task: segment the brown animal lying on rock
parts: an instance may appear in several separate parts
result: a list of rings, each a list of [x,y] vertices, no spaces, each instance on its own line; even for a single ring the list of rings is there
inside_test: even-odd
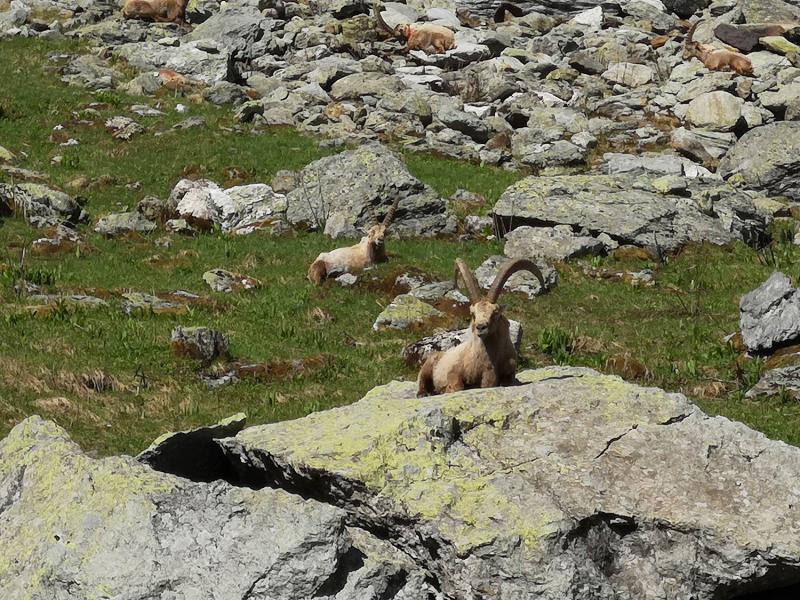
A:
[[[382,18],[380,10],[376,2],[373,6],[375,17],[379,25],[395,38],[407,40],[404,52],[415,50],[420,50],[428,54],[443,53],[455,47],[454,32],[446,27],[430,23],[418,24],[401,24],[392,29]]]
[[[698,24],[703,21],[698,21],[692,26],[687,34],[684,47],[683,56],[684,60],[694,57],[698,58],[709,70],[723,71],[731,70],[741,75],[751,76],[753,73],[753,65],[749,58],[739,53],[728,50],[719,49],[707,44],[703,44],[693,41],[693,34]]]
[[[460,257],[456,262],[456,280],[460,274],[469,292],[470,300],[471,326],[467,339],[457,346],[446,351],[433,354],[423,363],[418,378],[418,397],[458,391],[471,388],[483,388],[514,384],[518,357],[509,332],[509,321],[502,313],[502,308],[497,301],[508,279],[517,271],[526,270],[534,274],[544,287],[544,279],[538,267],[531,261],[523,259],[510,260],[501,267],[487,294],[483,297],[478,280]]]
[[[309,267],[307,277],[312,283],[319,285],[328,277],[360,271],[377,263],[387,261],[384,244],[385,235],[395,216],[399,202],[399,197],[387,213],[382,223],[377,223],[377,218],[373,217],[374,223],[357,245],[338,249],[319,254],[315,261]]]
[[[126,19],[136,19],[157,22],[168,22],[185,23],[185,13],[188,0],[126,0],[121,12]]]

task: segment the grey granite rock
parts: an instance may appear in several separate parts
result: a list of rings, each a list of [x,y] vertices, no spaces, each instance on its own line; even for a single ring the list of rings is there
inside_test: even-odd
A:
[[[189,222],[206,228],[214,224],[219,225],[223,231],[243,235],[265,227],[269,227],[285,218],[286,206],[286,196],[274,192],[271,187],[265,184],[251,184],[223,189],[213,182],[205,180],[180,180],[170,195],[170,206],[183,218]]]
[[[184,327],[180,326],[172,330],[170,345],[173,354],[182,357],[198,359],[204,363],[208,363],[219,358],[229,358],[229,341],[222,332],[206,327]]]
[[[505,255],[511,258],[544,259],[551,262],[561,262],[572,258],[590,255],[598,255],[606,253],[606,245],[595,237],[577,234],[573,232],[571,227],[567,225],[559,225],[554,227],[534,227],[526,226],[514,228],[507,236],[504,251]]]
[[[232,62],[230,52],[207,40],[200,40],[186,43],[176,47],[162,45],[156,42],[129,43],[114,48],[114,55],[126,60],[131,66],[143,71],[152,71],[162,69],[168,69],[208,85],[221,81],[230,80],[232,76]]]
[[[744,395],[748,398],[756,398],[760,396],[774,396],[780,394],[785,394],[789,397],[795,400],[800,400],[800,366],[787,366],[768,370],[764,373],[757,383]]]
[[[362,229],[372,221],[372,210],[381,220],[396,198],[400,197],[399,206],[391,232],[416,235],[433,235],[455,231],[455,218],[447,212],[444,202],[433,189],[412,176],[399,158],[381,144],[365,144],[355,149],[318,160],[308,165],[297,176],[297,187],[288,194],[287,219],[292,224],[324,229],[326,221],[335,213],[340,213],[353,228]]]
[[[5,184],[0,183],[0,212],[8,212],[15,211],[22,216],[31,224],[39,228],[48,227],[55,227],[64,223],[76,224],[85,221],[87,217],[82,204],[65,193],[37,183]]]
[[[363,400],[349,406],[313,414],[303,419],[245,429],[234,438],[219,441],[234,463],[261,473],[263,478],[334,501],[363,526],[381,530],[418,563],[427,564],[446,598],[539,598],[545,600],[680,597],[713,600],[769,591],[800,582],[800,543],[796,532],[800,513],[800,450],[722,417],[708,417],[683,396],[625,383],[621,379],[580,368],[549,368],[517,374],[523,385],[416,399],[414,382],[394,382],[371,391]]]
[[[778,122],[755,128],[742,136],[720,163],[718,173],[725,178],[739,182],[748,187],[773,196],[787,196],[795,200],[800,200],[800,122]]]
[[[378,316],[372,328],[376,331],[387,328],[403,330],[415,325],[420,325],[433,318],[441,316],[441,312],[429,304],[410,294],[402,294],[393,299]]]
[[[751,351],[766,352],[777,346],[800,338],[800,291],[793,287],[789,278],[781,272],[775,272],[759,287],[743,296],[740,301],[740,325],[744,342]]]
[[[156,224],[148,219],[138,212],[134,212],[114,213],[100,218],[94,228],[94,231],[108,237],[114,237],[134,232],[148,234],[153,232],[156,228]]]
[[[235,487],[221,480],[203,484],[155,470],[128,457],[90,458],[55,424],[32,416],[16,426],[0,444],[0,597],[7,599],[123,598],[130,600],[161,598],[223,598],[233,600],[320,598],[326,600],[379,600],[383,598],[427,598],[433,591],[425,581],[425,573],[390,544],[358,528],[348,528],[343,510],[279,490]],[[162,439],[161,449],[164,453],[171,441]]]
[[[513,185],[503,193],[493,211],[508,226],[551,224],[565,224],[580,229],[584,228],[593,234],[606,233],[618,242],[668,250],[675,249],[689,241],[707,241],[720,245],[736,239],[756,244],[764,239],[768,217],[759,212],[748,195],[714,180],[687,180],[687,191],[679,195],[665,194],[652,185],[657,178],[645,175],[639,177],[627,175],[608,176],[587,174],[574,176],[528,177]]]

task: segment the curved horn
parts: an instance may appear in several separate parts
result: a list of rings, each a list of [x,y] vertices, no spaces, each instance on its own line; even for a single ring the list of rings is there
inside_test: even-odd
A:
[[[382,18],[381,11],[378,6],[378,2],[374,0],[373,5],[373,10],[374,16],[379,25],[389,33],[394,35],[394,32]]]
[[[374,207],[371,200],[366,203],[365,208],[368,217],[368,221],[366,226],[371,227],[378,224],[379,222],[378,218],[375,212]]]
[[[687,34],[686,39],[687,43],[692,43],[693,41],[693,36],[695,31],[697,27],[704,19],[700,19],[691,26]]]
[[[477,280],[473,273],[461,258],[457,258],[455,262],[456,267],[455,276],[455,285],[458,286],[458,278],[460,274],[468,291],[472,303],[478,302],[482,296],[481,290]]]
[[[398,207],[400,200],[399,195],[389,209],[383,221],[383,225],[388,228],[394,220]]]
[[[500,269],[487,294],[487,298],[491,303],[496,303],[507,281],[512,275],[521,270],[527,270],[537,277],[543,289],[545,285],[543,276],[537,265],[530,260],[524,259],[514,259],[505,263]]]

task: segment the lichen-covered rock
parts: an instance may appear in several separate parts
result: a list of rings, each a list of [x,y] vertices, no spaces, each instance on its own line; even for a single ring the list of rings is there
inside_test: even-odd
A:
[[[106,129],[111,132],[114,138],[127,141],[145,131],[143,127],[132,119],[124,116],[116,116],[107,120],[105,124]]]
[[[612,82],[621,84],[630,87],[637,87],[642,86],[648,83],[653,79],[654,73],[650,66],[624,62],[612,64],[602,75],[602,77]]]
[[[400,198],[397,214],[390,232],[417,235],[433,235],[455,231],[455,218],[447,212],[445,203],[432,188],[411,175],[403,162],[392,152],[380,144],[365,144],[356,149],[320,159],[306,166],[296,177],[297,185],[287,196],[287,219],[292,224],[324,230],[328,219],[335,215],[354,228],[362,229],[372,222],[373,212],[379,218],[383,217],[396,198]]]
[[[775,272],[760,286],[742,297],[740,301],[740,324],[743,340],[750,351],[765,352],[776,346],[790,342],[800,337],[800,291],[793,287],[789,278],[781,272]]]
[[[114,237],[134,232],[148,234],[153,232],[156,228],[156,224],[148,219],[139,212],[133,211],[134,212],[114,213],[100,218],[94,228],[95,232],[110,237]]]
[[[800,366],[796,365],[792,366],[780,367],[766,371],[759,380],[745,395],[747,398],[755,398],[759,396],[772,396],[780,394],[785,394],[795,400],[800,400]]]
[[[205,363],[209,363],[218,358],[225,358],[229,356],[229,342],[222,332],[205,327],[183,327],[179,326],[172,331],[170,345],[172,352],[177,356],[198,359]]]
[[[234,487],[222,481],[203,483],[159,472],[126,456],[96,460],[86,456],[59,426],[34,416],[17,425],[0,446],[0,598],[19,600],[111,598],[142,600],[157,598],[222,598],[234,600],[319,598],[329,600],[379,600],[383,598],[427,598],[430,588],[422,571],[387,542],[345,524],[345,511],[280,490]]]
[[[378,316],[372,328],[377,331],[384,328],[399,329],[406,329],[410,326],[424,324],[427,320],[443,315],[440,311],[422,300],[410,294],[403,294],[396,297]]]
[[[0,183],[0,210],[15,211],[22,216],[32,225],[39,228],[56,227],[66,222],[76,224],[86,220],[87,216],[83,209],[82,204],[65,193],[37,183],[5,184]]]
[[[207,271],[203,275],[203,279],[211,289],[218,292],[229,293],[252,290],[261,286],[261,282],[254,278],[248,276],[218,268]]]
[[[185,314],[188,310],[187,306],[182,303],[164,299],[153,295],[141,292],[130,292],[121,295],[123,299],[122,306],[123,311],[128,315],[132,315],[144,313],[163,314],[174,314],[176,315]]]
[[[550,261],[558,262],[581,256],[605,254],[606,245],[595,237],[579,235],[573,232],[571,227],[563,225],[552,227],[531,227],[527,226],[519,227],[511,231],[506,237],[504,252],[509,258],[524,258],[528,259],[541,258]]]
[[[758,127],[744,134],[719,164],[718,173],[723,177],[773,196],[787,196],[795,200],[800,200],[800,122],[781,121]]]
[[[237,58],[251,58],[253,45],[261,39],[264,33],[263,28],[264,20],[257,6],[226,4],[224,8],[193,29],[184,39],[188,41],[207,40],[212,40]]]
[[[596,234],[606,233],[619,243],[671,250],[689,241],[706,241],[718,244],[724,244],[737,239],[756,245],[764,238],[768,217],[757,210],[749,196],[715,180],[699,179],[687,180],[687,191],[680,194],[663,194],[653,186],[654,176],[608,175],[590,175],[529,177],[514,184],[503,193],[494,208],[495,215],[503,219],[505,225],[564,224]]]
[[[742,113],[743,100],[725,91],[713,91],[699,95],[689,103],[686,114],[686,118],[693,126],[718,131],[730,131],[737,125]]]
[[[681,395],[625,383],[621,379],[581,368],[550,368],[519,373],[523,386],[468,391],[416,400],[414,382],[396,382],[375,389],[354,405],[313,414],[303,419],[249,428],[220,444],[243,472],[335,502],[365,527],[383,531],[393,543],[431,571],[446,598],[538,598],[546,600],[679,597],[711,600],[776,589],[800,581],[800,489],[800,449],[773,441],[739,423],[705,415]]]

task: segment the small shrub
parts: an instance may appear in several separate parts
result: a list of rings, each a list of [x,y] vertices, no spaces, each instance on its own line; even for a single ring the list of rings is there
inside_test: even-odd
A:
[[[122,98],[116,93],[110,90],[97,90],[94,95],[97,102],[108,104],[114,107],[119,107],[122,103]]]
[[[557,364],[566,364],[572,354],[574,347],[574,340],[572,335],[568,332],[558,327],[548,327],[539,332],[538,339],[538,346],[541,352],[550,355]]]

